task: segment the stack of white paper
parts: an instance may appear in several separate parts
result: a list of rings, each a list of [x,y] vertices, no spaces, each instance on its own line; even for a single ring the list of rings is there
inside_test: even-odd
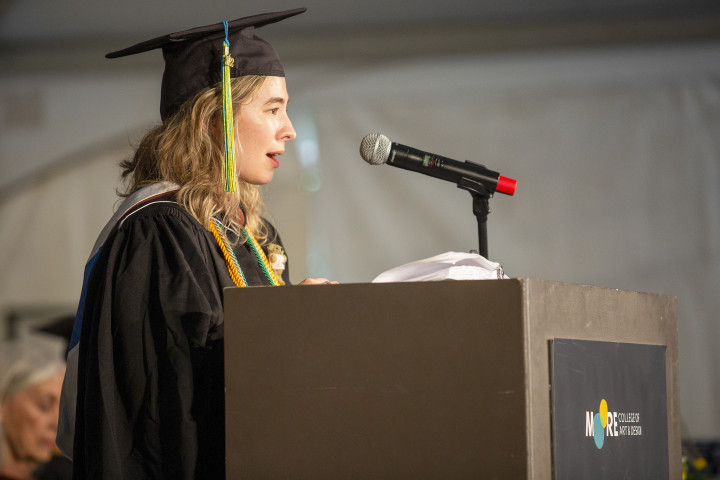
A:
[[[441,280],[450,279],[461,280],[499,279],[510,278],[504,274],[501,264],[489,260],[478,254],[459,252],[447,252],[436,256],[402,265],[383,272],[374,279],[372,283],[380,283]]]

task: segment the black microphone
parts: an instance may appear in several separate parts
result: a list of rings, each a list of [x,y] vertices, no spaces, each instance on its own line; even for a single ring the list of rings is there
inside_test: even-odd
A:
[[[365,136],[361,142],[360,153],[363,159],[373,165],[386,163],[400,168],[425,174],[437,178],[456,183],[460,182],[464,178],[480,183],[492,195],[495,191],[509,195],[513,195],[517,184],[516,180],[502,176],[497,172],[488,169],[481,165],[469,161],[461,162],[392,142],[384,134],[374,133]]]

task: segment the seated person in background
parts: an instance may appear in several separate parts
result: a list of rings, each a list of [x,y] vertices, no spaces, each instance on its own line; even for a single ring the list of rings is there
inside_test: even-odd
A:
[[[28,336],[0,344],[0,480],[40,479],[45,478],[37,474],[38,467],[51,461],[56,450],[55,439],[57,431],[60,395],[65,369],[65,363],[62,349],[56,343],[42,337]]]

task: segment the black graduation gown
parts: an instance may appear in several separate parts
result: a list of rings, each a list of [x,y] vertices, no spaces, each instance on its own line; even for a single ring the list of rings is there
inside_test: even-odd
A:
[[[211,233],[174,202],[165,197],[137,207],[117,225],[102,248],[89,280],[81,335],[74,448],[74,478],[105,479],[156,479],[225,478],[223,335],[223,287],[234,286],[220,249]],[[248,245],[239,245],[234,250],[249,285],[269,284]],[[289,284],[287,267],[282,278]]]

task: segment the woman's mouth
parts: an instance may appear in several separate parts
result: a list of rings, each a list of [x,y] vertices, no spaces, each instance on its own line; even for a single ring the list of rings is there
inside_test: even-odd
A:
[[[282,153],[268,153],[267,156],[270,160],[273,167],[276,168],[279,166],[279,160],[276,158]]]
[[[55,440],[53,439],[40,439],[39,444],[44,448],[46,448],[53,449],[55,445]]]

